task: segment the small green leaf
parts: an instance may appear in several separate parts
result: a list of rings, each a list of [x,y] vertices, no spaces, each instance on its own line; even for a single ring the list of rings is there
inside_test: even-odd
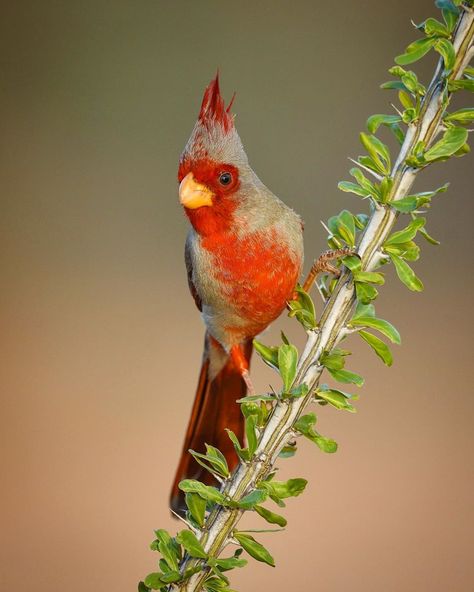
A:
[[[144,581],[144,585],[150,589],[154,590],[158,590],[166,585],[162,580],[161,577],[163,574],[159,572],[155,572],[148,575],[147,575]]]
[[[400,344],[401,342],[400,334],[397,330],[392,324],[385,320],[371,317],[365,317],[361,316],[351,320],[351,325],[357,327],[369,327],[375,329],[384,335],[392,341],[392,343]]]
[[[155,530],[156,540],[149,546],[153,550],[158,550],[161,554],[167,565],[169,570],[179,571],[178,565],[181,555],[180,547],[165,529],[159,529]]]
[[[314,304],[309,294],[307,293],[298,285],[295,290],[296,294],[296,299],[291,300],[287,303],[290,310],[289,316],[291,317],[295,316],[299,322],[303,325],[305,329],[311,330],[316,327],[316,316]],[[283,340],[285,345],[291,345],[286,338]]]
[[[436,6],[442,10],[443,18],[445,21],[449,31],[452,32],[454,29],[459,13],[459,9],[455,6],[451,0],[436,0],[435,2]]]
[[[268,493],[266,490],[256,489],[240,499],[238,503],[239,507],[247,510],[254,509],[256,505],[261,503],[267,499]]]
[[[416,210],[418,206],[418,199],[414,196],[407,196],[403,198],[395,201],[390,201],[390,206],[399,211],[403,213],[407,213]]]
[[[359,335],[370,345],[377,355],[387,366],[391,366],[393,362],[393,358],[389,348],[384,342],[377,337],[365,331],[359,331]]]
[[[378,171],[383,174],[390,174],[390,155],[387,146],[380,141],[376,136],[362,133],[360,135],[360,140],[367,151]]]
[[[258,484],[258,487],[265,490],[273,497],[280,499],[299,496],[304,490],[307,484],[307,480],[300,478],[296,478],[294,479],[290,479],[286,482],[278,481],[264,481]]]
[[[236,402],[239,403],[257,402],[262,401],[267,402],[273,402],[277,400],[277,398],[273,395],[250,395],[237,400]]]
[[[408,226],[402,230],[396,232],[391,235],[384,243],[384,247],[400,243],[404,243],[411,240],[415,237],[418,230],[424,226],[426,222],[426,218],[417,218],[412,220]]]
[[[185,479],[179,483],[178,487],[185,493],[191,492],[192,493],[196,493],[206,500],[211,502],[220,504],[225,506],[225,499],[222,493],[219,492],[216,488],[209,486],[205,485],[198,481],[190,479]]]
[[[378,285],[382,285],[386,282],[383,274],[376,272],[356,271],[353,272],[354,280],[357,282],[369,283]]]
[[[180,531],[176,537],[176,539],[183,547],[192,557],[205,559],[207,558],[207,554],[199,541],[193,532],[185,529]]]
[[[268,347],[254,338],[253,343],[255,350],[266,364],[275,369],[278,370],[278,347],[274,346]]]
[[[399,278],[410,290],[420,292],[423,290],[423,284],[406,262],[398,256],[394,254],[391,254],[391,259],[395,267],[397,274]]]
[[[150,588],[148,586],[147,587],[143,581],[140,581],[138,585],[138,592],[148,592],[152,589]]]
[[[464,128],[458,127],[454,127],[448,129],[440,140],[424,153],[424,158],[426,162],[432,162],[447,159],[462,147],[465,143],[468,137],[468,131]]]
[[[250,457],[248,450],[242,447],[237,437],[233,431],[227,428],[224,428],[234,446],[234,448],[237,454],[242,460],[247,461],[251,458]]]
[[[368,304],[372,301],[376,299],[378,295],[378,290],[370,284],[363,282],[355,282],[356,294],[357,300],[364,304]]]
[[[196,493],[188,492],[185,496],[186,505],[192,517],[201,528],[204,524],[204,519],[206,507],[206,500]]]
[[[255,415],[249,415],[245,421],[245,430],[248,446],[250,456],[253,455],[257,447],[258,443],[256,431],[257,419]]]
[[[274,568],[275,563],[273,558],[263,545],[257,542],[252,536],[238,532],[234,532],[233,536],[239,543],[244,549],[251,556],[258,561],[266,563]]]
[[[360,257],[353,255],[349,256],[345,256],[342,260],[343,264],[350,270],[353,272],[360,270],[361,266],[361,261]]]
[[[467,90],[474,93],[474,79],[461,79],[459,80],[449,80],[448,85],[448,90],[451,92],[455,92],[461,90]]]
[[[318,434],[314,440],[317,445],[323,452],[331,454],[336,452],[338,447],[337,442],[332,439],[323,436]]]
[[[376,114],[369,117],[367,121],[367,125],[368,131],[372,134],[376,133],[381,124],[389,127],[394,124],[401,122],[401,117],[397,115],[392,115]]]
[[[238,557],[233,556],[228,558],[213,558],[208,559],[208,565],[212,566],[216,566],[225,571],[230,570],[235,568],[239,568],[243,567],[248,564],[247,560],[238,558]]]
[[[434,45],[434,49],[442,56],[446,70],[450,70],[454,67],[456,56],[454,48],[451,42],[447,39],[443,38],[438,38]]]
[[[432,18],[428,18],[418,28],[422,27],[427,36],[432,37],[449,37],[449,31],[447,27],[442,23],[436,19]]]
[[[440,244],[440,242],[429,235],[425,228],[421,228],[418,233],[429,243],[436,246]],[[410,260],[409,258],[405,256],[404,259]]]
[[[283,382],[285,391],[289,391],[296,375],[297,364],[298,360],[298,351],[294,345],[283,344],[278,349],[278,366]]]
[[[169,571],[167,572],[162,574],[160,578],[163,583],[168,584],[176,582],[180,580],[181,576],[180,572],[176,571]]]
[[[307,414],[300,416],[294,425],[294,428],[301,433],[305,435],[317,423],[317,416],[312,412]]]
[[[363,198],[367,198],[370,194],[367,190],[362,188],[358,185],[352,182],[343,181],[338,183],[338,187],[341,191],[353,193]]]
[[[400,55],[395,58],[395,62],[399,65],[403,66],[417,61],[427,54],[434,44],[435,39],[429,38],[424,38],[415,41],[406,48],[405,53]]]
[[[364,381],[363,377],[353,372],[343,369],[339,370],[328,370],[333,378],[338,381],[347,384],[354,384],[359,387],[363,386]]]
[[[255,511],[268,522],[272,524],[276,524],[284,528],[287,524],[287,520],[282,516],[273,512],[262,506],[257,505],[254,508]]]
[[[415,261],[419,259],[420,249],[413,241],[408,241],[404,243],[398,243],[394,245],[384,247],[384,252],[391,256],[392,254],[397,255],[402,258],[409,261]],[[422,230],[421,228],[418,232],[421,234]]]
[[[337,389],[329,389],[326,385],[322,385],[317,391],[317,396],[333,406],[338,409],[343,409],[353,413],[357,410],[349,403],[348,399],[352,396]]]

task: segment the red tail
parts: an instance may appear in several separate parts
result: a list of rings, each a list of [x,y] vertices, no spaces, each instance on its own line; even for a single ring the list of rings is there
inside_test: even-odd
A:
[[[216,447],[225,455],[230,471],[237,465],[238,459],[233,446],[224,428],[232,430],[242,442],[244,431],[244,420],[241,414],[239,405],[236,400],[246,395],[246,386],[239,371],[230,358],[225,359],[225,354],[217,343],[206,336],[206,346],[196,394],[186,434],[182,452],[171,493],[171,508],[180,515],[185,512],[184,495],[178,487],[180,481],[187,478],[200,480],[208,484],[215,484],[213,476],[197,463],[188,451],[190,449],[204,453],[206,443]],[[251,341],[244,346],[245,359],[249,362],[252,351]]]

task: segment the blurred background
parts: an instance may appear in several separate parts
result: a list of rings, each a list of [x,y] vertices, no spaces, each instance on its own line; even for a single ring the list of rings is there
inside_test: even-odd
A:
[[[390,113],[395,94],[378,89],[394,59],[416,35],[409,21],[438,15],[430,0],[297,2],[131,1],[26,1],[3,4],[0,40],[1,328],[1,515],[0,589],[79,592],[108,589],[120,592],[135,590],[138,580],[156,569],[157,556],[147,549],[155,527],[180,528],[169,516],[167,500],[196,384],[204,329],[187,287],[182,256],[187,224],[177,200],[176,164],[196,118],[204,88],[219,66],[225,99],[236,90],[236,123],[252,164],[264,182],[304,217],[307,263],[327,246],[320,222],[344,208],[362,212],[366,204],[336,190],[337,180],[348,179],[349,157],[360,153],[358,134],[372,113]],[[276,570],[255,562],[231,577],[237,590],[299,590],[470,591],[474,585],[472,555],[472,371],[470,326],[473,284],[466,264],[471,258],[473,156],[440,164],[420,175],[416,190],[430,190],[449,180],[449,192],[435,199],[428,230],[443,243],[438,248],[423,243],[422,264],[414,264],[427,289],[421,295],[408,292],[388,269],[387,285],[376,305],[382,317],[394,322],[404,338],[392,369],[386,369],[361,340],[353,339],[349,368],[366,376],[356,416],[326,408],[318,410],[320,431],[340,442],[337,454],[328,456],[304,441],[296,458],[280,462],[282,477],[301,476],[310,480],[302,499],[288,501],[286,533],[259,536],[276,557]],[[281,320],[264,337],[270,343],[283,325],[299,345],[304,338],[297,324]],[[252,374],[260,389],[279,381],[255,359]],[[415,70],[428,83],[435,58],[428,56]]]

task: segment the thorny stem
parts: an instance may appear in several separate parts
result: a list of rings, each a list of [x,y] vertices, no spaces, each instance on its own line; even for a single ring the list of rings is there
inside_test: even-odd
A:
[[[293,435],[292,426],[311,401],[313,392],[324,368],[318,363],[323,352],[330,350],[347,334],[346,325],[350,318],[355,301],[355,287],[350,273],[347,269],[341,276],[323,311],[317,330],[309,332],[307,342],[300,359],[294,385],[306,384],[309,388],[308,395],[302,398],[279,401],[275,406],[269,420],[261,434],[255,455],[250,462],[241,462],[236,471],[224,484],[223,493],[237,501],[256,487],[257,483],[266,478],[273,468],[280,452]],[[440,129],[440,123],[446,104],[444,68],[442,60],[440,60],[423,102],[420,116],[416,123],[410,125],[391,174],[394,181],[390,199],[396,201],[407,195],[420,169],[412,168],[406,164],[406,159],[418,142],[423,141],[428,147]],[[372,271],[380,261],[380,249],[391,232],[397,219],[397,213],[388,205],[380,205],[374,208],[357,250],[364,270]],[[209,556],[217,557],[232,539],[232,534],[245,510],[217,506],[207,519],[198,538]],[[462,6],[453,41],[456,59],[451,79],[459,79],[473,54],[474,13],[472,9]],[[195,592],[201,590],[208,572],[203,570],[183,582],[170,585],[168,591]],[[186,558],[181,565],[182,570],[196,561]]]

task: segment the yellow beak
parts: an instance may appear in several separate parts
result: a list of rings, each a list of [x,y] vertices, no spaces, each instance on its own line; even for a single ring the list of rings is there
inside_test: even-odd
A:
[[[204,206],[208,206],[212,205],[212,201],[213,193],[205,186],[197,182],[194,178],[192,172],[189,172],[182,180],[179,186],[179,196],[180,202],[185,208],[194,209]]]

